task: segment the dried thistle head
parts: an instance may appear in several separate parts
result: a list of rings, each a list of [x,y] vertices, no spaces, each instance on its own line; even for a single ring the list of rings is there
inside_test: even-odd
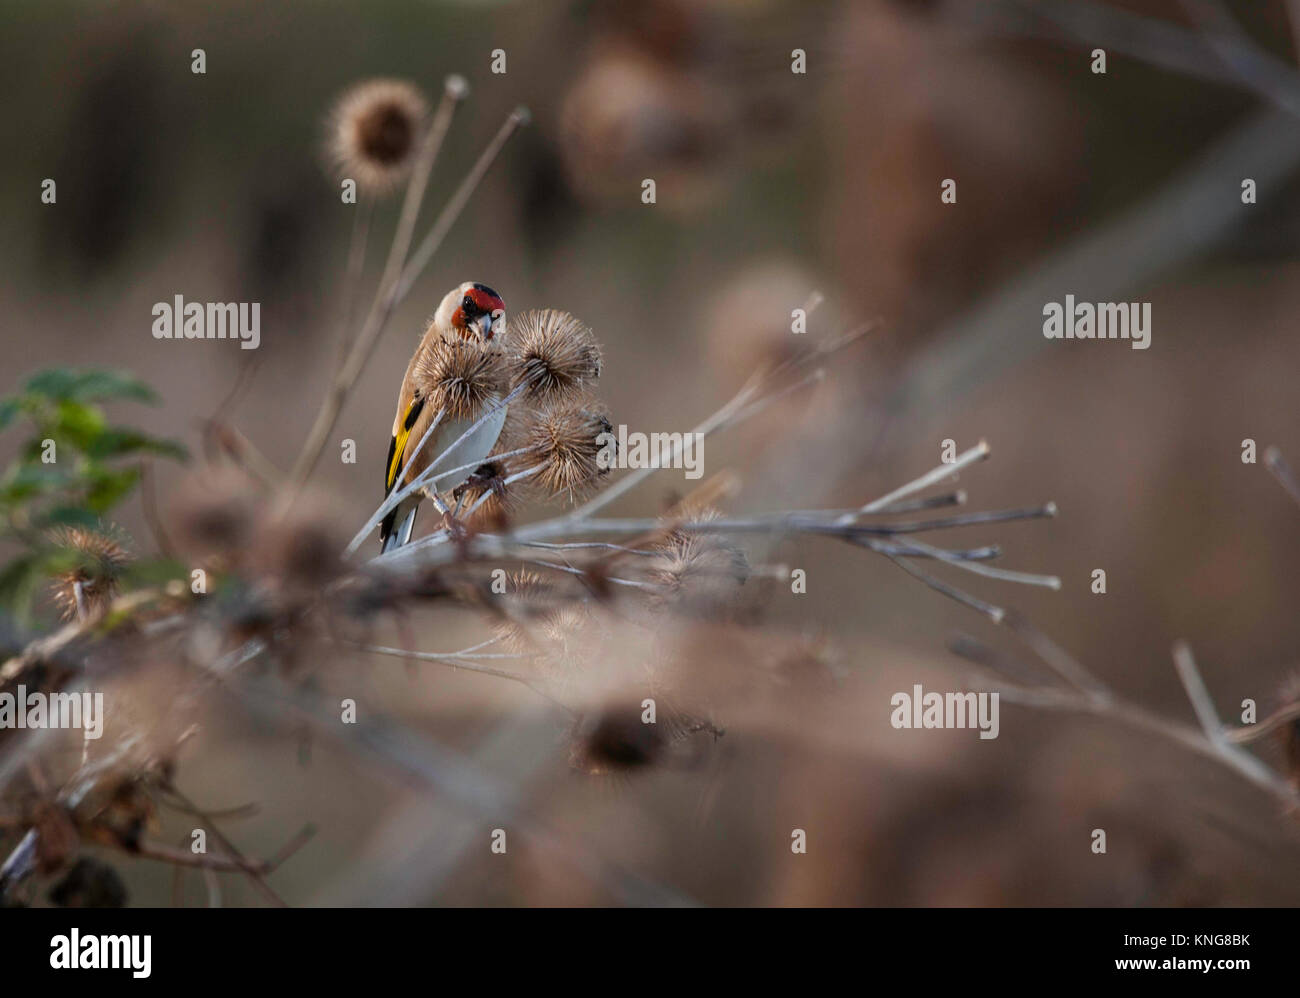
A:
[[[75,567],[56,576],[51,582],[51,595],[64,621],[92,619],[105,611],[117,594],[121,575],[131,560],[130,556],[118,540],[104,532],[78,527],[57,528],[51,533],[50,540],[55,547],[72,553],[78,562]]]
[[[660,725],[643,721],[639,704],[619,703],[580,718],[573,731],[570,746],[570,766],[593,776],[633,770],[652,765],[662,757],[665,747],[666,737]]]
[[[734,600],[738,589],[749,577],[749,563],[743,551],[725,536],[692,530],[673,529],[653,547],[657,554],[650,564],[651,579],[659,585],[661,605],[698,612],[714,612],[724,608]],[[705,522],[720,515],[714,509],[683,507],[682,514],[693,522]]]
[[[516,652],[522,653],[536,650],[536,643],[529,626],[534,622],[544,622],[554,611],[557,605],[557,594],[552,586],[546,583],[538,573],[526,569],[507,575],[504,599],[504,611],[496,626],[497,633],[505,646]]]
[[[331,115],[331,153],[341,173],[356,180],[360,187],[378,194],[388,192],[409,173],[425,130],[428,104],[419,89],[409,82],[389,79],[378,79],[363,82],[346,91],[338,100]]]
[[[715,740],[725,733],[706,718],[683,710],[661,689],[649,688],[630,697],[625,691],[615,699],[606,700],[597,710],[579,717],[571,732],[569,760],[571,767],[592,776],[629,775],[635,770],[658,765],[676,768],[698,764],[708,747],[707,736]],[[649,720],[645,711],[645,692],[655,701],[655,720]]]
[[[731,98],[702,74],[689,72],[622,45],[611,51],[603,51],[580,68],[560,107],[560,152],[572,187],[584,200],[609,201],[633,179],[646,175],[645,168],[653,163],[660,203],[678,206],[670,210],[695,210],[715,197],[735,135]]]
[[[434,411],[445,410],[445,419],[475,419],[500,398],[506,382],[504,354],[484,341],[438,336],[420,352],[413,373],[415,390]]]
[[[552,404],[583,392],[601,373],[600,349],[590,328],[568,312],[552,309],[524,312],[512,320],[509,339],[510,347],[511,389],[527,384],[523,397],[541,404]]]
[[[503,645],[514,652],[529,655],[540,677],[552,684],[557,691],[563,691],[581,680],[586,673],[585,664],[595,659],[602,632],[587,604],[577,599],[572,591],[535,572],[525,569],[507,576],[506,593],[499,597],[501,614],[496,624],[496,632]]]
[[[612,466],[612,426],[605,414],[592,402],[562,404],[545,408],[537,413],[525,436],[525,446],[530,447],[531,459],[539,468],[532,478],[536,485],[551,496],[567,495],[571,499],[579,492],[592,484]]]
[[[340,555],[342,543],[326,517],[324,509],[309,500],[298,500],[285,516],[267,519],[260,527],[253,541],[252,567],[258,575],[280,587],[297,591],[317,591],[342,573],[344,566]]]

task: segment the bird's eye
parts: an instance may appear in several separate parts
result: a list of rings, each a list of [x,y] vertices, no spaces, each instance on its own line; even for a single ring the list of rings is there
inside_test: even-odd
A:
[[[462,309],[471,310],[475,307],[473,300],[467,294],[463,299],[462,304]]]

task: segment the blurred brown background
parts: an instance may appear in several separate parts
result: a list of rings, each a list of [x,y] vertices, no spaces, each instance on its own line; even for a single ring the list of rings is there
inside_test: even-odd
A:
[[[282,469],[296,456],[336,357],[350,213],[321,157],[324,115],[340,90],[368,75],[407,77],[435,95],[449,71],[472,83],[429,191],[439,205],[516,103],[533,112],[386,333],[348,404],[313,481],[348,535],[374,510],[397,382],[426,319],[447,287],[471,278],[499,289],[511,309],[560,306],[590,322],[607,351],[601,394],[629,428],[684,431],[732,394],[756,363],[787,348],[789,313],[815,289],[828,296],[810,336],[879,316],[870,344],[838,360],[817,400],[706,445],[706,472],[736,467],[744,484],[735,510],[861,504],[937,463],[941,440],[992,443],[994,459],[961,476],[975,509],[1058,502],[1057,519],[964,531],[963,541],[1003,544],[1007,566],[1062,576],[1059,594],[978,580],[979,595],[1017,608],[1127,697],[1166,716],[1192,721],[1168,654],[1174,639],[1188,639],[1227,720],[1251,697],[1267,712],[1296,661],[1300,512],[1262,467],[1239,460],[1244,437],[1300,460],[1296,399],[1300,158],[1284,136],[1298,124],[1233,83],[1174,3],[1128,3],[1125,9],[1178,28],[1202,80],[1111,51],[1105,76],[1089,71],[1091,42],[1019,5],[928,2],[259,2],[7,3],[0,39],[5,157],[0,162],[0,303],[6,388],[34,369],[59,364],[126,366],[160,389],[160,409],[119,415],[197,446],[204,419],[231,421]],[[321,834],[274,879],[293,903],[488,904],[625,901],[575,870],[574,856],[601,855],[703,904],[1294,904],[1300,897],[1295,820],[1215,766],[1112,723],[1003,707],[1001,737],[892,731],[886,721],[891,691],[960,682],[966,667],[944,647],[957,631],[1012,649],[1005,634],[866,553],[828,542],[781,545],[769,557],[809,570],[808,596],[774,601],[770,629],[825,637],[846,677],[835,698],[754,698],[718,720],[728,732],[701,766],[596,782],[568,770],[563,721],[525,691],[475,677],[363,658],[320,677],[321,687],[412,722],[510,787],[562,845],[487,852],[487,821],[322,744],[305,761],[292,737],[218,706],[184,784],[214,806],[258,799],[262,813],[228,830],[251,853],[270,854],[297,823],[315,821]],[[1152,302],[1153,346],[1043,340],[1041,306],[1070,292],[1083,299]],[[261,301],[262,346],[153,340],[150,307],[178,294],[195,301]],[[1280,60],[1295,62],[1283,3],[1236,5],[1245,29]],[[138,862],[124,867],[136,903],[167,903],[171,873]],[[475,633],[436,619],[417,621],[422,647],[452,648]],[[663,475],[616,508],[650,514],[681,481]],[[257,902],[247,883],[224,877],[226,904]],[[810,830],[809,856],[789,855],[790,828]],[[1109,232],[1108,252],[1077,260],[1072,252]],[[1240,179],[1259,176],[1259,204],[1241,205]],[[388,202],[375,215],[381,249],[397,210]],[[137,502],[121,523],[148,547]],[[1110,853],[1091,855],[1088,834],[1107,827]],[[39,203],[44,177],[58,180],[58,205]],[[340,439],[357,441],[358,465],[338,461]],[[657,178],[658,204],[640,203],[642,178]],[[958,204],[940,204],[942,179],[957,179]],[[808,74],[790,73],[791,49],[807,50]],[[363,303],[383,261],[373,242]],[[1107,595],[1089,592],[1092,569],[1107,570]],[[489,72],[492,49],[507,50],[507,74]],[[189,72],[194,47],[206,49],[207,74]],[[1254,115],[1278,118],[1237,141]]]

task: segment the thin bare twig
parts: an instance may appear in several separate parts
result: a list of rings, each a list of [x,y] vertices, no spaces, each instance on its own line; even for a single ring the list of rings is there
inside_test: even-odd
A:
[[[1296,477],[1288,462],[1284,458],[1279,448],[1275,446],[1271,446],[1266,449],[1264,456],[1264,462],[1266,467],[1279,483],[1296,502],[1300,504],[1300,481]]]

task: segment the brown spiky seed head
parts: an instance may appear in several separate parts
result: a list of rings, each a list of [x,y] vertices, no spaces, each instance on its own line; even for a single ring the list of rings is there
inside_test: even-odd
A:
[[[359,83],[340,97],[331,116],[332,132],[332,155],[341,174],[356,180],[361,188],[379,194],[389,191],[409,173],[424,133],[427,114],[427,103],[421,91],[409,82],[390,79],[376,79]]]
[[[439,336],[420,352],[413,374],[415,388],[434,412],[442,409],[446,419],[474,419],[499,400],[504,390],[506,379],[504,354],[497,348],[479,340]]]
[[[662,757],[666,739],[659,724],[643,723],[639,704],[622,703],[607,706],[599,711],[581,718],[575,725],[570,746],[570,766],[593,776],[638,769],[654,764]]]
[[[503,605],[504,612],[496,626],[497,635],[509,649],[516,652],[536,653],[538,649],[540,635],[535,631],[534,624],[544,628],[553,620],[563,601],[561,594],[537,573],[525,569],[508,574]]]
[[[327,516],[327,508],[320,498],[300,495],[288,511],[281,516],[265,518],[259,525],[250,543],[250,559],[253,571],[264,584],[271,584],[278,591],[286,590],[316,592],[343,572],[344,567],[340,555],[342,544]]]
[[[542,467],[533,477],[535,484],[553,497],[567,494],[570,499],[602,475],[607,473],[612,462],[602,459],[602,453],[612,457],[612,425],[606,416],[595,403],[566,403],[539,410],[527,433],[526,444]]]
[[[590,328],[568,312],[552,309],[525,312],[511,319],[510,347],[511,388],[527,385],[524,397],[543,404],[552,404],[582,392],[599,377],[601,370],[600,349]]]
[[[51,596],[64,620],[87,619],[97,616],[110,606],[118,591],[120,578],[131,559],[124,547],[112,537],[100,531],[76,527],[63,527],[50,532],[50,541],[57,548],[73,554],[77,562],[76,567],[55,577],[51,585]]]
[[[693,606],[705,610],[715,608],[729,600],[749,576],[749,565],[743,551],[724,536],[705,532],[673,529],[663,540],[655,545],[656,556],[651,563],[651,576],[662,588],[664,602],[682,606]],[[707,508],[694,509],[684,505],[682,515],[695,524],[718,518],[718,511]]]

